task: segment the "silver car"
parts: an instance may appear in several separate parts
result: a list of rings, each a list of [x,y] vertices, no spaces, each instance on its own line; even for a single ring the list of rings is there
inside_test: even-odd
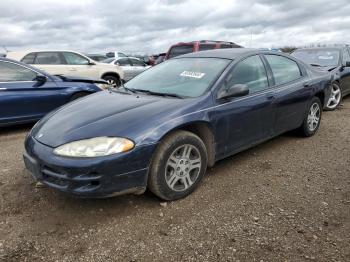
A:
[[[127,81],[149,68],[150,66],[144,63],[144,62],[137,58],[133,57],[120,57],[118,58],[110,58],[102,61],[102,62],[111,64],[116,65],[117,65],[123,69],[124,73],[124,80]]]

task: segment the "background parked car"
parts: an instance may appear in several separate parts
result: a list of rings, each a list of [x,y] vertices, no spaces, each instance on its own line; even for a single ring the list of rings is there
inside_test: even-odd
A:
[[[34,51],[12,52],[7,53],[7,57],[16,60],[32,65],[53,75],[59,74],[79,76],[105,79],[110,85],[119,86],[124,76],[123,71],[118,65],[109,65],[97,62],[78,52],[61,50],[53,50],[51,51]]]
[[[189,53],[208,50],[216,49],[231,48],[241,48],[243,47],[232,42],[219,41],[207,40],[202,40],[200,41],[186,42],[182,42],[174,45],[170,47],[166,55],[165,60],[178,56]]]
[[[312,48],[298,49],[291,54],[295,57],[309,64],[322,70],[330,72],[333,76],[332,93],[326,107],[327,110],[334,110],[340,105],[341,99],[345,96],[350,94],[350,47],[324,47],[320,48]]]
[[[102,80],[97,80],[59,76],[53,76],[46,73],[35,68],[20,62],[4,58],[0,58],[0,107],[5,110],[0,110],[0,126],[35,121],[41,118],[46,114],[56,108],[75,99],[103,90],[93,83],[107,84]]]
[[[149,68],[150,66],[145,63],[139,59],[134,57],[126,57],[124,58],[116,58],[118,59],[113,58],[109,58],[103,61],[101,62],[103,62],[120,66],[123,69],[124,73],[124,81],[128,81],[137,75]]]
[[[123,57],[127,57],[127,55],[125,53],[116,51],[114,52],[110,52],[106,53],[107,58],[111,58],[115,57],[113,58]]]
[[[162,53],[158,54],[158,55],[155,61],[155,65],[162,63],[165,59],[166,53]]]
[[[98,54],[87,54],[86,56],[95,61],[98,61],[99,62],[108,58],[106,55]]]

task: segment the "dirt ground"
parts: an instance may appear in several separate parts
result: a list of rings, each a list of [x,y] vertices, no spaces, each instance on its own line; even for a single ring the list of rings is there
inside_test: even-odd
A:
[[[0,261],[328,261],[350,261],[350,98],[347,98],[340,109],[334,112],[325,112],[320,129],[316,136],[306,139],[291,134],[287,134],[249,150],[219,162],[208,172],[202,184],[195,193],[185,199],[165,204],[148,192],[140,196],[131,195],[99,200],[77,199],[47,188],[36,188],[22,161],[23,141],[31,126],[12,127],[0,130]]]

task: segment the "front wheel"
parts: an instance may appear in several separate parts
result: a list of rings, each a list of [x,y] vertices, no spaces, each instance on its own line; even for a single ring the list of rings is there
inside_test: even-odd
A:
[[[340,85],[337,83],[333,83],[332,85],[330,97],[325,108],[325,110],[332,111],[339,107],[342,98],[342,94]]]
[[[300,128],[300,130],[303,136],[308,137],[312,136],[316,133],[319,128],[321,120],[322,112],[322,105],[320,99],[316,97],[314,97],[311,101],[309,105],[308,110],[304,118],[303,124]]]
[[[206,148],[202,140],[193,133],[185,131],[179,131],[172,134],[162,141],[156,152],[151,164],[148,182],[149,189],[157,196],[165,200],[175,200],[185,197],[194,191],[201,181],[206,171],[207,165],[207,153]]]

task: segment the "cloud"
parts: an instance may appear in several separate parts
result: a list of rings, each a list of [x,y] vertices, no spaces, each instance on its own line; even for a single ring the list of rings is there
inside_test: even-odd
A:
[[[108,0],[62,0],[58,1],[42,0],[19,0],[15,1],[1,0],[0,5],[1,14],[0,19],[0,44],[12,50],[39,48],[46,49],[60,48],[76,50],[84,52],[104,52],[114,50],[129,52],[140,52],[153,53],[166,51],[170,45],[178,42],[204,39],[223,40],[232,41],[247,47],[274,47],[290,45],[304,45],[312,43],[349,43],[350,6],[346,0],[337,0],[333,1],[315,0],[304,1],[298,0],[289,1],[269,0],[233,0],[202,1],[186,0],[175,1],[167,0],[120,1]]]

